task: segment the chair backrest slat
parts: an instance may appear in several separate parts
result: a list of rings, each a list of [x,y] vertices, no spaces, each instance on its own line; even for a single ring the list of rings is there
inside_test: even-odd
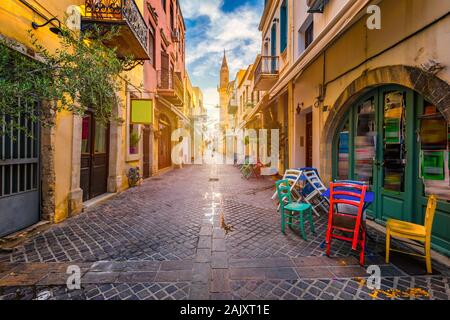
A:
[[[283,179],[276,182],[276,186],[278,198],[281,206],[284,206],[285,203],[291,203],[292,201],[291,186],[290,188],[289,182],[287,179]]]
[[[437,204],[437,200],[435,195],[431,195],[428,199],[426,211],[425,216],[425,221],[424,223],[427,235],[431,236],[431,231],[433,223]]]
[[[362,216],[365,196],[367,190],[367,186],[358,184],[346,183],[330,183],[330,210],[334,210],[334,205],[339,204],[343,204],[353,206],[358,208],[358,216]]]

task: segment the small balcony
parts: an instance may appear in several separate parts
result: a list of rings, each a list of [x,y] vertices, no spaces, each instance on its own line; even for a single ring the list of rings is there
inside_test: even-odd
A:
[[[277,81],[279,77],[279,60],[277,56],[261,56],[256,66],[254,74],[255,90],[260,91],[266,91],[270,90]]]
[[[85,13],[82,19],[81,29],[84,31],[91,29],[95,25],[101,30],[107,30],[115,27],[119,28],[118,35],[104,44],[109,47],[116,48],[119,57],[132,57],[136,60],[149,60],[150,58],[147,50],[148,46],[148,28],[142,15],[134,0],[85,0]]]
[[[178,72],[172,72],[168,71],[158,70],[157,73],[157,93],[162,97],[171,103],[176,106],[181,106],[184,101],[183,96],[184,98],[183,90],[184,92],[181,76]]]
[[[172,42],[177,43],[181,42],[180,41],[180,33],[179,29],[175,29],[171,31],[171,36]]]

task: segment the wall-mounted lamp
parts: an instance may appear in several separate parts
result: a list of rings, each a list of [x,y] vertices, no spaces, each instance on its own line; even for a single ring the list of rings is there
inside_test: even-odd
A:
[[[279,21],[279,19],[278,18],[274,18],[273,21],[274,23],[278,23]]]
[[[301,105],[299,102],[296,109],[297,115],[299,115],[301,111],[304,104],[302,101]]]
[[[37,23],[33,22],[32,22],[31,26],[32,24],[33,29],[37,29],[43,27],[47,25],[53,21],[57,21],[58,25],[58,27],[53,26],[49,28],[50,31],[57,35],[62,35],[61,24],[61,22],[55,17],[47,21],[43,24],[39,25]]]

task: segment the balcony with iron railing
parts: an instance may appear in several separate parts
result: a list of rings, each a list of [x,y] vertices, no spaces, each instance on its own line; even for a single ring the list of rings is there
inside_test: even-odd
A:
[[[176,106],[182,105],[184,101],[183,96],[184,98],[184,92],[183,83],[181,79],[181,75],[177,72],[161,70],[157,70],[157,93],[168,101]]]
[[[148,47],[148,27],[139,9],[134,0],[85,0],[85,11],[82,20],[81,27],[82,31],[90,30],[94,26],[98,27],[101,31],[111,29],[114,27],[118,27],[118,35],[104,44],[110,47],[116,48],[119,57],[132,57],[136,60],[146,60],[150,59],[147,49]]]
[[[255,90],[262,91],[267,91],[271,89],[274,84],[275,84],[279,77],[279,60],[278,56],[261,56],[258,60],[255,70],[254,75]]]

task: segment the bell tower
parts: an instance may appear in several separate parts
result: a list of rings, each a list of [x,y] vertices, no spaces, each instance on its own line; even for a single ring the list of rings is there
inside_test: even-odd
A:
[[[220,70],[220,82],[218,87],[218,91],[220,100],[220,122],[222,129],[226,129],[228,127],[227,123],[228,119],[228,110],[229,94],[228,90],[229,82],[229,70],[227,62],[225,50],[224,49],[224,53],[222,63]]]
[[[226,88],[228,87],[229,79],[229,70],[227,62],[225,50],[224,49],[224,53],[221,67],[220,72],[220,88]]]

